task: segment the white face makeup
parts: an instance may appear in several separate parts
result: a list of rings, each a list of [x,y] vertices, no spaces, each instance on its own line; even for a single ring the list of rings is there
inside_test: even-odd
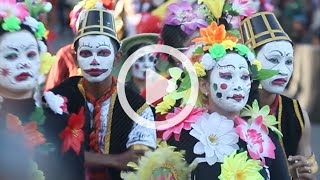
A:
[[[291,77],[293,70],[293,48],[290,42],[286,41],[274,41],[264,45],[257,55],[257,58],[261,61],[262,67],[263,69],[267,69],[278,70],[279,72],[278,74],[266,80],[261,81],[261,82],[263,89],[269,92],[278,94],[283,92],[289,81]]]
[[[106,79],[111,73],[115,57],[115,51],[112,43],[110,38],[106,36],[102,35],[89,35],[83,37],[79,39],[79,46],[77,50],[77,59],[79,67],[82,71],[84,78],[90,82],[100,82]]]
[[[210,94],[213,101],[216,105],[227,112],[237,112],[241,110],[247,103],[251,86],[251,81],[247,62],[245,58],[235,53],[230,53],[225,56],[220,60],[219,60],[214,68],[211,72],[210,77]]]
[[[34,36],[29,32],[24,30],[15,32],[7,33],[0,37],[0,89],[5,89],[14,92],[21,93],[31,91],[36,87],[40,68],[40,60],[38,46],[37,42]]]
[[[141,57],[133,64],[132,71],[132,76],[136,78],[144,80],[145,78],[146,80],[146,73],[147,69],[154,70],[155,70],[155,65],[156,67],[157,60],[155,56],[151,54],[147,54],[147,55]]]

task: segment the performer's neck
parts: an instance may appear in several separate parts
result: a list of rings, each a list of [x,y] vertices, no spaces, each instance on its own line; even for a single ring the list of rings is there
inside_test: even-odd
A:
[[[146,84],[146,80],[144,79],[140,79],[133,77],[132,78],[133,82],[139,90],[140,92],[144,89]]]
[[[275,100],[277,95],[278,94],[268,92],[268,91],[261,89],[263,90],[258,91],[260,92],[260,103],[261,107],[267,105],[271,106]]]
[[[13,92],[9,90],[2,88],[0,90],[0,96],[4,98],[11,99],[25,99],[32,98],[33,96],[34,90],[25,91],[19,92]]]
[[[85,86],[86,91],[91,94],[97,99],[98,99],[104,95],[108,90],[111,87],[112,83],[112,75],[111,75],[104,80],[100,82],[91,82],[87,81],[84,79],[86,81]]]

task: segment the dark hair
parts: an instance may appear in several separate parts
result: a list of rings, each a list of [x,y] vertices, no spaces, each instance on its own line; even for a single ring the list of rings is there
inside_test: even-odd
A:
[[[21,29],[19,31],[25,30],[29,32],[36,38],[33,31],[32,30],[29,26],[22,24],[20,24]],[[6,33],[11,33],[7,31],[2,28],[2,26],[0,26],[0,36],[1,36]],[[15,32],[17,32],[16,30]]]
[[[138,50],[139,49],[146,46],[150,45],[152,44],[146,43],[139,43],[141,44],[137,44],[133,46],[126,52],[126,56],[128,57]]]
[[[187,39],[188,35],[184,32],[182,31],[180,26],[164,25],[163,29],[161,33],[161,37],[165,45],[167,45],[175,48],[179,48],[183,47],[183,45]]]

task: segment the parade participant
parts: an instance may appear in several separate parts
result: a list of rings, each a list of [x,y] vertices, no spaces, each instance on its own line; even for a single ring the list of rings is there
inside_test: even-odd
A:
[[[56,59],[57,59],[53,65],[52,66],[47,76],[46,83],[43,91],[47,91],[58,85],[62,82],[69,77],[77,76],[81,75],[81,71],[79,71],[78,67],[75,63],[76,56],[74,51],[72,48],[72,43],[69,44],[64,46],[65,47],[60,48],[56,54]],[[99,0],[82,0],[76,4],[72,10],[69,14],[70,22],[70,29],[71,27],[73,33],[76,34],[78,29],[79,23],[78,18],[81,11],[85,9],[89,9],[93,7]],[[102,4],[107,8],[111,8],[113,5],[110,0],[103,0],[101,1],[106,2]],[[118,34],[120,34],[120,30],[117,25],[117,30]]]
[[[157,61],[158,63],[157,56],[153,54],[149,54],[139,58],[132,66],[130,72],[131,73],[127,75],[127,79],[126,86],[134,91],[139,94],[140,94],[143,89],[145,88],[146,84],[146,73],[148,69],[151,70],[156,71]],[[124,53],[119,63],[116,68],[119,70],[127,59],[128,57],[141,48],[149,45],[153,45],[157,43],[159,39],[158,34],[150,33],[146,33],[144,34],[140,34],[127,38],[125,38],[122,42],[120,51]],[[117,73],[114,70],[114,74],[119,74]]]
[[[47,110],[48,117],[46,128],[50,130],[52,141],[57,146],[57,150],[53,156],[57,157],[55,161],[55,179],[111,179],[115,180],[120,179],[120,171],[128,169],[127,164],[128,162],[137,160],[139,156],[143,154],[146,149],[156,147],[156,139],[155,130],[146,128],[136,123],[130,118],[129,118],[120,104],[118,94],[116,90],[117,81],[111,74],[115,62],[119,59],[121,54],[118,52],[120,45],[115,28],[114,18],[112,12],[103,8],[101,3],[97,3],[95,8],[84,11],[80,14],[80,22],[79,29],[74,41],[74,47],[76,54],[76,62],[82,72],[83,77],[78,76],[69,78],[58,86],[47,92],[44,96],[47,106],[51,109]],[[146,103],[144,99],[130,89],[126,89],[126,93],[127,99],[133,110],[146,119],[153,121],[154,117],[152,110]],[[57,172],[67,172],[62,174]],[[53,137],[56,134],[60,135]]]
[[[283,138],[280,139],[281,144],[284,149],[289,161],[291,171],[291,175],[295,178],[299,178],[314,179],[318,166],[311,148],[310,143],[311,126],[308,114],[301,108],[299,103],[297,100],[281,95],[288,83],[293,72],[294,53],[292,41],[284,31],[273,13],[269,12],[262,12],[254,14],[253,16],[244,19],[241,23],[241,29],[244,43],[257,53],[257,57],[261,62],[262,68],[267,69],[277,70],[278,74],[271,78],[261,81],[262,89],[260,92],[260,105],[268,105],[271,107],[270,114],[275,115],[280,123],[278,125],[279,130],[283,133]]]
[[[206,28],[200,29],[201,37],[194,39],[193,42],[199,43],[203,43],[203,49],[194,52],[203,56],[198,61],[194,62],[194,67],[199,78],[200,90],[207,98],[203,101],[205,109],[198,106],[195,106],[189,115],[184,120],[169,128],[161,129],[164,133],[161,137],[171,145],[175,146],[180,150],[185,150],[187,163],[194,163],[199,164],[192,174],[192,179],[231,179],[235,178],[248,179],[289,179],[289,175],[285,156],[282,150],[276,133],[278,132],[274,126],[267,123],[267,120],[271,117],[266,117],[260,114],[250,114],[250,118],[247,120],[240,118],[240,112],[245,106],[249,97],[250,88],[252,79],[259,79],[264,76],[269,77],[275,74],[271,71],[263,71],[257,68],[255,57],[248,47],[242,44],[237,43],[238,38],[230,33],[237,30],[228,28],[214,21]],[[191,86],[190,81],[188,81],[189,73],[178,68],[169,68],[171,79],[177,82],[177,88],[164,97],[162,102],[157,105],[156,112],[166,114],[166,120],[178,115],[183,107],[190,106],[187,102],[189,97],[194,95],[189,93]],[[222,16],[223,11],[217,13],[213,13],[216,20]],[[220,6],[221,10],[226,5],[233,5],[221,3],[223,4],[214,3],[215,7]],[[278,122],[272,118],[272,124]]]
[[[46,52],[46,46],[44,42],[44,38],[46,30],[44,24],[36,19],[41,11],[35,12],[33,7],[28,6],[29,1],[19,3],[14,0],[0,1],[1,6],[0,9],[0,73],[1,80],[0,85],[0,114],[1,132],[10,133],[12,137],[22,138],[24,148],[28,156],[21,159],[24,164],[24,158],[31,160],[27,164],[35,169],[28,169],[30,177],[26,176],[21,179],[32,179],[36,176],[40,179],[44,179],[44,173],[38,169],[37,163],[42,164],[38,167],[43,170],[42,163],[44,150],[48,150],[48,145],[41,129],[42,124],[45,119],[41,105],[41,98],[39,84],[39,77],[44,76],[47,68],[50,68],[50,54]],[[11,166],[16,162],[12,156],[13,160]],[[44,54],[49,54],[49,56],[41,56]],[[49,57],[49,59],[43,59],[43,57]],[[2,173],[1,175],[7,176]]]

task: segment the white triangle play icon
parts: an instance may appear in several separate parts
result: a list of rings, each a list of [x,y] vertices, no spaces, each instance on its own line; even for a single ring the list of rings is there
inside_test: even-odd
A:
[[[167,88],[169,84],[168,79],[155,72],[152,70],[148,69],[146,72],[146,103],[150,105],[163,97],[168,94],[167,89]]]

